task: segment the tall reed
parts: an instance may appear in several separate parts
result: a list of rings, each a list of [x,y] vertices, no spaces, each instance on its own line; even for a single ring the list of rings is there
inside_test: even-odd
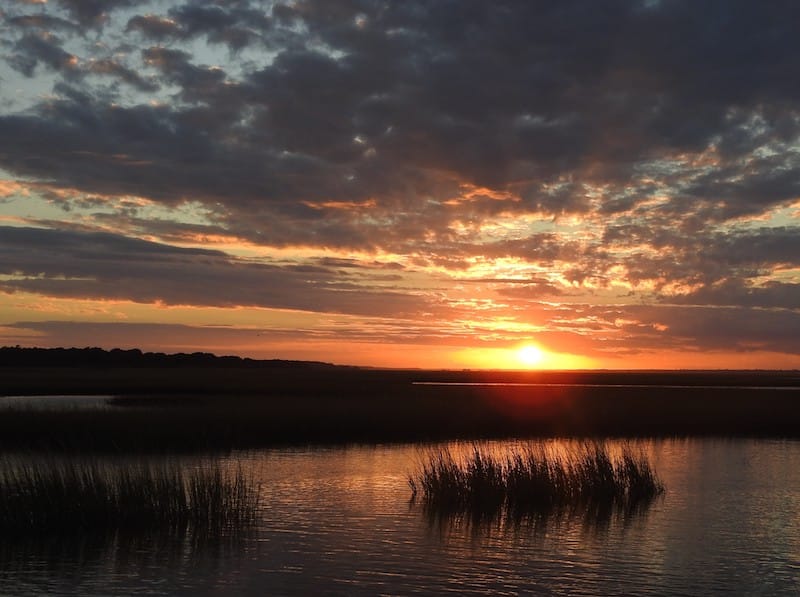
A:
[[[626,449],[616,458],[601,444],[584,446],[567,454],[556,456],[537,446],[518,448],[499,456],[475,445],[469,455],[459,458],[446,449],[429,453],[423,460],[418,471],[409,475],[408,481],[412,492],[412,499],[419,499],[434,512],[470,514],[477,517],[493,516],[501,512],[515,516],[581,507],[602,509],[613,507],[632,509],[649,502],[664,492],[664,487],[645,456]]]
[[[191,532],[222,535],[240,530],[255,522],[259,502],[258,488],[240,469],[234,472],[225,472],[219,464],[202,464],[187,470],[175,464],[147,462],[111,464],[81,459],[36,459],[5,460],[0,466],[0,534],[50,534],[150,530],[171,533]]]

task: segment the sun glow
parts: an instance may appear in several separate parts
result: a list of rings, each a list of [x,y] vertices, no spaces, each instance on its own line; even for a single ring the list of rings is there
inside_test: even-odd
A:
[[[555,352],[533,343],[527,343],[505,348],[468,348],[453,354],[454,362],[458,366],[469,368],[506,370],[538,370],[587,369],[597,365],[592,359],[574,354]]]
[[[517,349],[516,356],[517,360],[524,366],[530,368],[536,367],[540,365],[544,358],[544,353],[542,349],[533,344],[526,344]]]

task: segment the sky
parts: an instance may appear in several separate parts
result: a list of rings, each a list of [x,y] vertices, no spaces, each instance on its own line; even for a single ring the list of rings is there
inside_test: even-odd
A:
[[[395,2],[371,0],[6,0],[0,4],[0,345],[133,347],[166,352],[207,352],[376,366],[470,368],[800,368],[800,5],[793,0],[765,2],[737,0],[406,0]]]

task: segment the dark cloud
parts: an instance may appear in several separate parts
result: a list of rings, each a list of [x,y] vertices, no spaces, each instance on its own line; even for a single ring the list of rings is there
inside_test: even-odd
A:
[[[557,297],[566,294],[564,289],[546,280],[523,280],[489,279],[488,282],[499,285],[498,294],[503,297],[520,298],[541,300],[541,299]],[[481,283],[486,282],[481,279]]]
[[[298,350],[308,353],[319,349],[318,342],[336,344],[351,341],[374,344],[389,336],[395,344],[443,344],[464,339],[457,334],[451,334],[440,325],[410,324],[399,325],[389,320],[370,320],[367,326],[362,321],[357,325],[341,322],[324,324],[312,329],[301,329],[269,326],[240,328],[231,326],[153,323],[105,322],[100,323],[64,321],[43,321],[17,322],[0,327],[0,335],[6,343],[19,343],[24,345],[93,346],[142,348],[161,351],[212,350],[225,355],[232,351],[252,355],[286,358],[286,352],[276,354],[274,346],[265,343],[278,341],[305,342],[305,347]],[[331,356],[329,352],[326,360],[342,363],[347,354],[343,351]]]
[[[712,256],[715,260],[726,262],[734,266],[742,266],[768,269],[775,265],[795,267],[800,266],[800,227],[784,227],[761,228],[727,234],[720,237],[716,243],[711,244],[710,249],[715,252]]]
[[[800,311],[741,306],[724,307],[704,305],[687,306],[677,305],[618,305],[608,306],[574,303],[557,307],[546,307],[543,316],[547,324],[532,336],[550,349],[583,354],[588,356],[624,359],[645,354],[657,355],[664,352],[679,351],[703,355],[707,353],[754,353],[762,351],[789,354],[800,354]],[[623,359],[618,366],[625,367]]]
[[[262,10],[250,7],[247,2],[212,3],[208,2],[189,2],[169,9],[167,16],[150,14],[133,16],[127,23],[126,31],[136,31],[148,39],[160,42],[170,40],[188,40],[203,35],[211,44],[224,44],[234,51],[240,50],[256,42],[271,45],[269,40],[263,36],[271,30],[272,19]]]
[[[179,26],[174,20],[156,15],[149,14],[147,15],[138,15],[131,18],[128,22],[126,28],[126,32],[137,31],[149,39],[160,42],[172,38],[176,38],[180,36]]]
[[[100,323],[80,322],[47,321],[43,322],[18,322],[1,329],[4,338],[13,337],[13,330],[20,334],[14,339],[24,344],[85,347],[101,345],[110,348],[120,347],[141,348],[159,351],[178,351],[185,350],[189,347],[206,350],[216,342],[221,346],[230,343],[247,346],[247,340],[251,344],[263,343],[260,330],[228,328],[220,326],[193,326],[174,324],[156,324],[113,322]],[[35,334],[32,340],[31,331]]]
[[[86,68],[87,72],[94,75],[111,77],[130,85],[140,91],[148,93],[154,92],[159,89],[159,85],[153,81],[145,78],[135,71],[112,59],[99,59],[91,61]]]
[[[610,227],[605,230],[604,245],[610,257],[618,249],[627,249],[627,256],[619,258],[619,263],[626,266],[629,281],[659,280],[662,287],[674,282],[699,285],[705,295],[723,297],[722,288],[739,289],[730,296],[741,296],[745,289],[751,298],[766,294],[753,285],[753,280],[770,274],[775,271],[800,267],[800,229],[796,227],[767,227],[708,232],[699,235],[651,222]],[[723,302],[719,304],[737,304]]]
[[[202,67],[194,65],[190,62],[191,55],[184,51],[157,47],[153,47],[142,50],[142,58],[146,64],[160,71],[167,82],[179,86],[182,90],[179,97],[190,102],[206,102],[219,105],[223,100],[219,97],[227,91],[223,86],[226,78],[225,71],[218,67]]]
[[[714,284],[707,285],[689,294],[672,299],[672,302],[681,304],[710,305],[788,309],[797,309],[800,304],[800,284],[794,283],[768,282],[758,286],[748,284],[746,280],[736,279],[730,279]]]
[[[789,84],[798,43],[784,24],[792,5],[763,9],[747,4],[708,4],[700,9],[683,1],[661,3],[645,10],[639,2],[615,1],[599,10],[593,3],[533,4],[509,1],[490,6],[481,2],[441,3],[305,2],[273,10],[281,22],[301,23],[309,31],[302,44],[283,47],[273,62],[238,81],[229,80],[224,69],[200,66],[186,49],[157,47],[145,50],[143,57],[188,102],[208,106],[208,113],[189,106],[162,115],[166,128],[187,131],[182,145],[194,145],[198,134],[209,134],[216,144],[231,140],[266,167],[244,169],[236,177],[288,204],[321,196],[352,199],[375,197],[393,212],[399,201],[410,206],[426,195],[435,197],[442,181],[462,181],[511,191],[522,199],[515,211],[538,210],[555,213],[581,213],[593,209],[582,184],[611,183],[607,205],[620,204],[622,188],[632,182],[636,167],[647,169],[650,160],[717,147],[725,159],[719,167],[700,174],[678,193],[718,207],[720,218],[757,212],[796,196],[795,164],[780,156],[742,164],[736,159],[771,142],[791,143],[797,136],[796,119],[786,117],[786,107],[797,100],[797,86]],[[245,2],[229,4],[188,3],[172,7],[166,13],[133,16],[127,26],[160,41],[220,33],[247,22],[269,38],[272,18]],[[121,146],[142,141],[142,150],[163,154],[158,134],[149,139],[117,137]],[[227,186],[216,198],[234,204],[254,199]],[[770,38],[739,37],[754,22],[760,23]],[[84,19],[98,16],[101,4],[88,3],[81,13]],[[740,63],[740,42],[754,50],[745,63]],[[142,106],[117,107],[116,111],[143,113]],[[110,113],[100,104],[91,108],[104,118]],[[231,148],[220,144],[210,154],[229,153]],[[626,194],[625,204],[634,206],[639,199]],[[150,195],[164,194],[154,180]],[[145,92],[147,87],[129,77],[128,82]],[[114,117],[96,124],[113,128]],[[29,58],[18,67],[33,69]],[[191,120],[191,133],[182,124]]]
[[[24,15],[9,17],[6,20],[11,27],[39,29],[45,31],[61,31],[71,33],[80,33],[80,27],[74,23],[68,20],[54,16],[42,14]]]
[[[255,263],[233,258],[220,251],[181,248],[110,234],[48,229],[1,227],[0,232],[0,274],[9,277],[0,282],[0,289],[6,292],[23,291],[61,297],[130,300],[137,302],[213,306],[253,306],[368,315],[380,315],[390,312],[396,316],[409,316],[427,309],[426,301],[421,297],[377,285],[362,276],[352,277],[341,270],[323,266],[314,267]]]
[[[752,352],[760,350],[794,354],[800,353],[800,312],[754,308],[702,307],[698,308],[678,307],[660,309],[651,307],[630,308],[629,312],[638,318],[640,325],[649,325],[659,337],[679,348],[691,347],[699,351],[707,350]],[[657,329],[662,326],[667,326],[662,332]],[[652,348],[657,348],[654,342]]]
[[[143,3],[143,0],[54,0],[60,6],[75,20],[84,26],[102,26],[108,18],[109,14],[117,9],[133,7]]]
[[[692,202],[701,204],[697,215],[705,221],[723,221],[735,217],[759,215],[771,206],[782,204],[800,197],[800,159],[788,147],[784,153],[763,158],[759,157],[747,159],[745,164],[737,162],[701,175],[692,180],[685,190]]]
[[[15,43],[13,50],[13,54],[9,60],[9,64],[27,77],[32,77],[37,66],[41,64],[54,71],[58,71],[66,76],[74,76],[77,72],[78,61],[77,57],[63,49],[59,39],[47,33],[28,33]]]
[[[194,2],[176,7],[169,10],[169,15],[182,26],[184,36],[189,37],[205,35],[210,43],[223,43],[234,50],[238,50],[261,38],[261,33],[269,31],[271,27],[271,19],[261,10],[250,8],[246,2],[234,2],[227,5],[211,5],[205,2]]]

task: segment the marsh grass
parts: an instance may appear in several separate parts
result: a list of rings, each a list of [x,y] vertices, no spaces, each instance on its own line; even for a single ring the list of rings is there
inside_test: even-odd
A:
[[[422,458],[419,469],[408,477],[413,501],[420,500],[429,514],[467,516],[477,519],[493,519],[502,514],[513,519],[568,512],[581,512],[586,516],[606,517],[615,510],[630,513],[645,507],[664,492],[664,487],[643,453],[636,454],[629,448],[623,449],[617,457],[601,444],[584,444],[579,448],[556,456],[541,446],[533,445],[514,449],[501,455],[494,454],[484,447],[474,446],[468,455],[459,458],[446,449],[430,452]]]
[[[51,452],[162,453],[243,450],[285,445],[415,442],[512,438],[643,438],[701,436],[724,437],[800,437],[800,390],[784,385],[798,382],[787,375],[762,376],[657,374],[619,373],[545,374],[541,377],[505,377],[500,372],[448,373],[355,370],[333,370],[320,377],[299,371],[269,374],[256,370],[163,370],[25,369],[0,366],[4,393],[111,394],[128,392],[93,408],[25,408],[24,404],[0,405],[0,450]],[[499,379],[555,383],[549,387],[412,385],[412,380],[434,375],[440,380],[469,383]],[[783,391],[745,387],[684,386],[685,382],[717,384],[751,383],[777,384]],[[596,387],[565,387],[571,382],[598,383]],[[635,386],[655,382],[676,386]]]
[[[174,464],[142,461],[138,462],[108,463],[84,459],[5,459],[0,466],[0,533],[9,536],[159,532],[174,536],[184,535],[219,537],[234,534],[251,526],[255,521],[259,503],[258,487],[246,477],[242,470],[226,471],[218,464],[200,464],[187,469]]]

